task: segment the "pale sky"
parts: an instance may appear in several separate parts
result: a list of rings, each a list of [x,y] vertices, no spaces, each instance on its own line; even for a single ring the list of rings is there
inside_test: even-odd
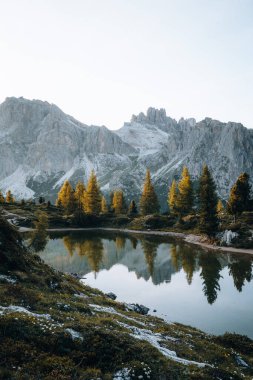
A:
[[[121,128],[124,121],[129,121],[133,113],[145,112],[149,106],[166,109],[168,115],[176,119],[194,117],[199,121],[207,116],[224,121],[234,121],[243,123],[247,128],[253,128],[253,0],[0,0],[0,103],[8,96],[22,96],[29,99],[41,99],[57,105],[65,112],[87,124],[104,125],[111,129]]]

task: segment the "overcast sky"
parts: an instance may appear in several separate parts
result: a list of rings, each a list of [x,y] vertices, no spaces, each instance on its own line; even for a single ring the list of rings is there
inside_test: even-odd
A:
[[[117,129],[135,113],[146,110],[149,106],[166,109],[168,115],[177,119],[181,117],[194,117],[199,120],[207,116],[224,121],[233,121],[242,122],[247,128],[253,128],[253,0],[0,0],[0,103],[8,96],[21,96],[31,99],[41,99],[56,104],[65,111],[86,124],[106,125],[110,129]]]

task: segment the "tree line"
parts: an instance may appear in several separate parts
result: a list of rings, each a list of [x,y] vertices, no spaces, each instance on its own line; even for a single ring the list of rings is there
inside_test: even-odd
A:
[[[219,214],[225,211],[234,216],[235,220],[243,211],[248,211],[252,209],[251,188],[249,181],[249,175],[246,173],[242,173],[235,182],[230,191],[230,195],[225,207],[217,195],[216,186],[211,173],[207,165],[204,165],[197,184],[193,187],[193,182],[187,167],[184,165],[179,181],[173,180],[168,193],[168,201],[169,213],[177,219],[179,224],[182,223],[184,218],[189,215],[197,214],[199,218],[199,228],[200,232],[210,235],[214,235],[218,228],[219,222]],[[160,209],[159,201],[152,182],[150,171],[147,169],[138,208],[135,200],[132,200],[128,206],[123,192],[120,188],[112,192],[111,191],[109,203],[101,192],[95,173],[93,169],[88,180],[87,186],[80,180],[74,189],[68,180],[65,181],[58,194],[56,202],[56,206],[63,208],[67,214],[74,213],[78,218],[85,214],[91,214],[96,215],[101,214],[113,213],[117,215],[122,214],[126,214],[134,216],[139,213],[143,215],[158,214]],[[5,199],[3,195],[0,191],[0,202],[14,203],[15,199],[9,189]],[[40,204],[44,199],[40,197]]]

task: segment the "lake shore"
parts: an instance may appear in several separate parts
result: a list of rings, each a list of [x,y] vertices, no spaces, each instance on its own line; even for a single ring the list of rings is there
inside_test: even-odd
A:
[[[224,252],[233,253],[246,254],[253,255],[253,249],[237,248],[233,247],[219,246],[207,243],[203,236],[192,234],[187,234],[179,232],[167,231],[142,230],[136,230],[120,228],[92,227],[94,228],[53,228],[46,230],[49,232],[63,232],[86,231],[106,231],[126,233],[134,234],[149,235],[162,236],[166,236],[180,239],[187,243],[197,245],[209,250],[219,251]],[[21,233],[32,231],[34,230],[32,228],[20,227],[19,230]]]

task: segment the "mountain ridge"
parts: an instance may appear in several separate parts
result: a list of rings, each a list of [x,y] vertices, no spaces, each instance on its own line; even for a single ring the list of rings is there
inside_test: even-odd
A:
[[[66,114],[56,105],[37,100],[9,97],[0,106],[0,188],[5,192],[10,188],[17,198],[34,198],[42,194],[53,201],[64,179],[69,179],[74,184],[80,179],[87,181],[91,168],[97,172],[102,191],[107,195],[116,188],[121,188],[125,191],[127,200],[139,197],[146,168],[150,168],[163,210],[166,210],[166,199],[168,187],[174,177],[178,180],[183,165],[187,165],[194,181],[199,175],[203,164],[207,163],[210,167],[217,183],[218,193],[221,198],[226,198],[230,187],[242,171],[246,171],[253,177],[253,130],[245,128],[241,123],[230,122],[226,123],[209,118],[198,122],[193,118],[176,120],[167,116],[165,108],[157,109],[150,107],[145,115],[142,111],[137,115],[133,115],[130,122],[125,122],[121,128],[113,131],[103,126],[89,126]]]

